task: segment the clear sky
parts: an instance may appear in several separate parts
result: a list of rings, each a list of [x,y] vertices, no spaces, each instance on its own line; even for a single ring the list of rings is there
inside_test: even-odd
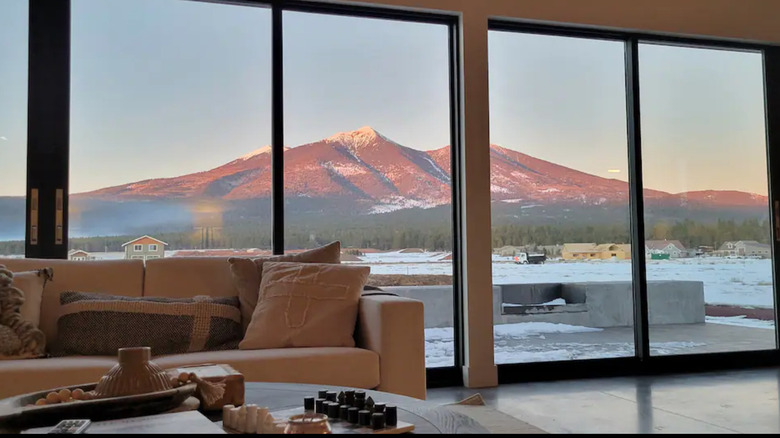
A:
[[[213,168],[270,143],[271,131],[270,13],[268,9],[177,0],[72,0],[71,191],[78,192],[155,177],[175,176]],[[368,125],[404,145],[425,150],[449,144],[448,47],[445,26],[286,12],[285,17],[285,133],[287,146],[295,146]],[[761,57],[757,54],[643,45],[640,51],[646,186],[672,192],[707,189],[734,189],[766,194],[766,178]],[[623,49],[620,43],[490,32],[491,142],[602,177],[627,178]],[[1,0],[0,9],[0,118],[0,195],[21,195],[25,186],[27,0]]]

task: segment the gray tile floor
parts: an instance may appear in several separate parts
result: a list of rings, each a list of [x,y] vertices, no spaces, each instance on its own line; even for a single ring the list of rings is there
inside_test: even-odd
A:
[[[759,369],[711,373],[660,376],[560,381],[502,385],[496,388],[477,389],[459,388],[437,388],[428,391],[428,400],[437,403],[452,403],[479,392],[490,406],[551,433],[780,433],[780,404],[777,399],[780,388],[780,369]]]

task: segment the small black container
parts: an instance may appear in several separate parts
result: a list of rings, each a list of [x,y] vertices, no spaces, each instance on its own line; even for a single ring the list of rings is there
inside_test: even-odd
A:
[[[386,404],[384,403],[375,403],[374,406],[374,413],[384,413],[385,411]]]
[[[394,405],[387,405],[385,408],[386,426],[397,426],[397,407]]]
[[[318,393],[318,398],[320,398],[325,399],[327,396],[328,390],[319,390]]]
[[[345,405],[340,405],[339,410],[339,418],[342,420],[347,420],[348,418],[348,412],[349,406]]]
[[[315,400],[315,413],[326,413],[325,411],[324,404],[326,400],[322,398],[319,398]]]
[[[385,428],[385,415],[382,413],[374,413],[371,417],[371,428],[374,430],[382,429]]]
[[[357,424],[359,420],[359,409],[355,407],[351,407],[348,409],[348,413],[347,418],[348,422],[353,424]]]
[[[366,410],[360,410],[358,414],[359,418],[359,425],[362,426],[369,426],[371,421],[371,416],[370,412]]]
[[[346,404],[350,406],[354,406],[355,404],[355,391],[353,390],[346,390],[348,391],[344,391],[346,398]]]
[[[337,403],[331,402],[327,405],[327,416],[332,419],[339,419],[339,406]]]
[[[356,390],[355,393],[355,398],[357,399],[361,399],[365,400],[366,399],[366,395],[365,391],[360,390]]]
[[[326,399],[331,402],[337,402],[338,393],[334,391],[328,391],[326,394]]]
[[[307,411],[314,411],[315,409],[315,398],[313,397],[305,397],[304,400],[304,410]]]

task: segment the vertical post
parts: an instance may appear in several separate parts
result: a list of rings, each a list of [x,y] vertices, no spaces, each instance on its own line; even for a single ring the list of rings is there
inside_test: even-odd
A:
[[[27,181],[27,205],[26,256],[38,258],[66,258],[68,244],[68,200],[70,77],[70,0],[29,0],[28,128]],[[31,201],[33,189],[37,189],[37,244],[31,244]],[[59,224],[62,244],[55,244]],[[58,204],[57,189],[63,195]],[[58,224],[57,211],[61,216]]]
[[[648,303],[646,273],[644,220],[643,175],[641,143],[641,121],[639,67],[639,56],[638,39],[630,38],[625,45],[625,64],[627,107],[628,146],[631,237],[631,252],[633,277],[634,327],[635,355],[641,362],[649,358],[649,332]]]
[[[272,237],[273,254],[284,254],[284,243],[284,122],[283,97],[283,10],[280,1],[274,1],[272,8]]]
[[[766,134],[769,190],[771,234],[772,238],[772,252],[774,296],[776,349],[780,347],[780,313],[777,308],[780,303],[780,288],[778,288],[778,280],[780,280],[780,265],[776,259],[780,251],[780,170],[777,170],[780,166],[780,48],[774,47],[769,47],[764,50],[764,67]]]
[[[463,12],[460,25],[462,99],[459,103],[463,117],[461,136],[463,142],[459,164],[462,178],[460,190],[462,218],[461,224],[463,264],[463,292],[464,358],[463,373],[465,386],[473,388],[495,386],[498,382],[497,368],[494,361],[491,214],[490,171],[489,89],[488,84],[488,17],[476,10]]]

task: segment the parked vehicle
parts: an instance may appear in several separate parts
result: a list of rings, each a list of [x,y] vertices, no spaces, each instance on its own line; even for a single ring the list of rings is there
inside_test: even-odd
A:
[[[514,258],[515,264],[542,264],[546,261],[547,257],[545,254],[530,254],[526,252],[522,252],[517,254]]]

